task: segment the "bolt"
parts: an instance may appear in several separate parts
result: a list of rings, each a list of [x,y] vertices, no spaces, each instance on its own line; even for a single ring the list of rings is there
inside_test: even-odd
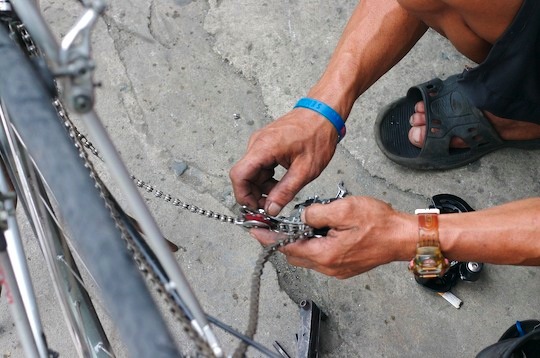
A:
[[[476,262],[469,262],[467,265],[468,270],[470,270],[472,272],[478,272],[480,269],[480,265]]]
[[[92,102],[90,98],[84,95],[79,95],[73,98],[73,106],[76,111],[82,113],[84,113],[91,109]]]

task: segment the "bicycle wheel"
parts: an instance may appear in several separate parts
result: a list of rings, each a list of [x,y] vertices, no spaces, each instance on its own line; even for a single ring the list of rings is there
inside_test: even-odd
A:
[[[67,239],[58,220],[44,185],[29,158],[22,143],[14,138],[10,120],[0,99],[0,115],[4,131],[0,133],[0,153],[8,175],[19,202],[22,206],[45,259],[45,264],[48,269],[56,296],[72,337],[78,356],[91,357],[110,357],[111,348],[92,301],[73,256]],[[19,277],[17,282],[19,286],[23,284],[24,289],[20,287],[27,317],[31,327],[34,340],[39,347],[47,346],[40,320],[32,288],[27,286],[30,281],[24,272],[28,270],[20,258],[24,257],[21,237],[18,230],[13,230],[12,239],[8,246],[15,258]],[[10,224],[19,226],[15,221]]]
[[[152,357],[175,357],[179,356],[173,340],[139,272],[121,239],[115,222],[92,178],[57,117],[52,101],[39,76],[17,46],[12,42],[4,29],[0,27],[0,96],[13,124],[14,130],[24,145],[57,205],[57,213],[61,218],[76,250],[100,288],[103,302],[131,356]]]

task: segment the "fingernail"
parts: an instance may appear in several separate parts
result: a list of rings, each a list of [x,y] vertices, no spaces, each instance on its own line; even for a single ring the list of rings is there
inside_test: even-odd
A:
[[[307,209],[306,207],[305,209],[301,211],[301,220],[304,224],[306,221],[306,213],[305,213]]]
[[[266,211],[268,214],[274,216],[278,214],[282,209],[282,207],[277,204],[271,201],[266,210]]]
[[[409,119],[409,122],[411,126],[414,126],[414,122],[413,115],[411,115]]]
[[[421,129],[419,128],[412,128],[411,131],[411,140],[416,144],[420,144],[421,136]]]

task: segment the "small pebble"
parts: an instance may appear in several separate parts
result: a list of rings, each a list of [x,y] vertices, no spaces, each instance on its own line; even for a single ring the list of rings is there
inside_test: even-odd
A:
[[[180,176],[187,170],[188,166],[185,162],[181,161],[175,161],[174,163],[173,161],[172,168],[173,170],[176,175],[176,176]]]

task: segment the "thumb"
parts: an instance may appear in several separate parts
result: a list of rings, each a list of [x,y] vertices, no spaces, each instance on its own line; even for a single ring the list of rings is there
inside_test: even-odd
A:
[[[265,206],[265,210],[269,215],[276,216],[281,211],[284,206],[294,199],[295,196],[310,180],[303,171],[298,169],[294,166],[291,167],[282,178],[268,194]]]

